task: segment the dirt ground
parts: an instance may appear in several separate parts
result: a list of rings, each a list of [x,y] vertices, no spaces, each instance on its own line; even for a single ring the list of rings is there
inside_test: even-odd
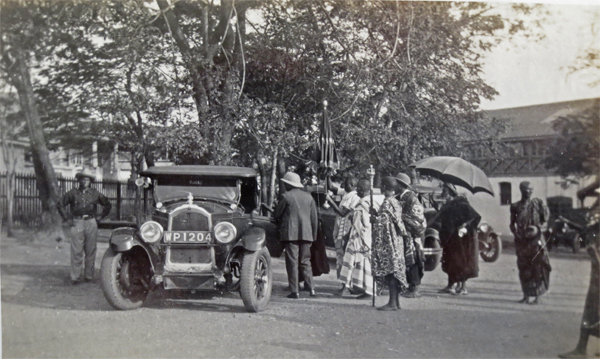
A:
[[[2,358],[188,358],[192,357],[229,358],[265,357],[326,358],[552,358],[573,348],[578,338],[578,330],[589,280],[590,264],[585,252],[574,254],[560,248],[551,254],[552,271],[550,291],[541,305],[533,306],[515,303],[521,296],[514,253],[507,247],[496,263],[480,263],[479,277],[469,281],[469,296],[438,295],[437,290],[444,286],[446,278],[440,268],[425,274],[422,299],[402,299],[402,310],[393,313],[376,311],[369,301],[332,295],[339,287],[334,272],[316,278],[318,298],[309,298],[305,292],[300,300],[288,300],[283,289],[287,281],[283,258],[273,258],[275,277],[272,299],[267,310],[256,314],[246,313],[238,293],[228,293],[209,296],[158,292],[151,295],[143,308],[133,311],[115,311],[104,299],[98,277],[95,282],[72,286],[68,285],[69,259],[69,243],[52,241],[28,241],[27,233],[12,237],[3,236],[0,240],[2,327]],[[107,246],[105,236],[98,245],[97,268]],[[599,341],[592,337],[589,346],[590,355],[600,352]],[[384,305],[386,296],[377,298],[377,306]]]

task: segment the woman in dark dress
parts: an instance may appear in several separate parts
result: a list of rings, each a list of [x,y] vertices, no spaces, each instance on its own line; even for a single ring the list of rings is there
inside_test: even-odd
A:
[[[461,295],[468,294],[466,286],[467,279],[478,277],[478,250],[477,227],[481,217],[470,205],[465,197],[458,194],[453,184],[444,183],[442,195],[447,197],[448,201],[440,210],[438,218],[440,229],[439,235],[443,249],[442,256],[442,269],[448,276],[448,285],[439,292]]]

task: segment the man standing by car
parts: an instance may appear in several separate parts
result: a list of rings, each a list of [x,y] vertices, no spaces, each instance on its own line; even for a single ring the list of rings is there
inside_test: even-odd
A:
[[[549,288],[549,279],[551,268],[548,253],[542,235],[546,230],[550,211],[540,198],[532,198],[533,186],[527,181],[522,181],[519,187],[523,198],[518,202],[511,204],[510,209],[511,219],[510,228],[514,236],[519,276],[524,296],[519,303],[538,304],[540,296],[544,294]],[[529,297],[535,297],[534,301],[529,302]]]
[[[78,284],[84,279],[86,282],[93,281],[95,260],[97,243],[97,223],[109,214],[111,209],[111,204],[106,196],[91,187],[91,183],[95,180],[95,176],[87,171],[76,173],[76,178],[79,183],[79,187],[71,190],[61,197],[57,205],[58,210],[62,218],[69,225],[68,236],[70,233],[71,251],[71,265],[70,276],[71,284]],[[101,216],[97,214],[97,206],[99,203],[103,208]],[[84,263],[84,254],[85,256],[85,266]]]
[[[424,272],[424,264],[423,239],[427,224],[424,214],[424,208],[418,199],[416,194],[411,190],[411,180],[409,176],[404,173],[397,173],[396,178],[398,185],[398,193],[396,196],[402,207],[402,218],[408,235],[405,244],[405,251],[407,275],[407,280],[409,287],[407,291],[400,294],[407,298],[415,298],[420,297],[419,288]]]
[[[312,271],[310,259],[310,248],[317,236],[318,218],[316,205],[311,195],[304,191],[299,174],[289,172],[284,175],[282,181],[286,190],[274,212],[274,219],[278,221],[280,226],[280,239],[285,245],[286,270],[291,293],[288,298],[299,299],[299,270],[301,271],[303,279],[310,289],[310,296],[316,296],[312,280]]]

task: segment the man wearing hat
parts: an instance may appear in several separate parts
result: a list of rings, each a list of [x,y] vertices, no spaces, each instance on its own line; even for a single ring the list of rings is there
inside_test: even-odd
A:
[[[274,212],[274,219],[279,222],[280,230],[280,239],[285,245],[286,270],[288,275],[288,280],[291,293],[287,298],[299,299],[299,270],[302,274],[305,283],[310,289],[310,296],[315,296],[310,258],[310,250],[312,243],[317,239],[318,218],[316,205],[311,195],[304,191],[299,174],[289,172],[284,175],[282,181],[286,190]]]
[[[533,186],[527,181],[522,181],[519,186],[522,197],[519,202],[511,204],[510,209],[511,219],[510,228],[514,236],[519,276],[524,296],[519,303],[539,304],[539,297],[549,289],[549,279],[551,268],[547,251],[543,238],[542,233],[546,231],[549,217],[549,210],[540,198],[532,198]],[[529,297],[536,297],[533,301],[529,303]]]
[[[408,235],[405,244],[406,270],[407,281],[409,285],[408,290],[400,294],[408,298],[415,298],[420,297],[419,288],[424,272],[424,264],[423,241],[425,231],[427,226],[427,222],[424,215],[424,208],[418,199],[416,194],[411,190],[411,179],[406,173],[398,173],[395,177],[398,184],[398,193],[396,196],[402,207],[402,218]]]
[[[69,226],[71,247],[71,266],[70,275],[71,285],[79,284],[83,279],[87,282],[92,281],[94,277],[94,270],[97,240],[97,223],[109,214],[111,209],[111,204],[106,196],[94,189],[90,187],[96,177],[90,172],[85,170],[76,174],[79,185],[80,186],[69,191],[61,197],[57,205],[58,210],[62,218]],[[103,208],[101,216],[97,214],[97,206],[99,203]]]

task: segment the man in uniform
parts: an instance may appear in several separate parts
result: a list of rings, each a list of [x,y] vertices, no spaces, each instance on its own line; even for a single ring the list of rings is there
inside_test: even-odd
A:
[[[75,285],[80,283],[83,279],[87,282],[93,281],[95,260],[97,243],[97,223],[109,214],[111,209],[111,204],[106,196],[91,187],[91,183],[95,180],[95,176],[87,171],[76,173],[76,178],[79,182],[79,186],[69,191],[61,197],[57,205],[58,210],[64,221],[68,224],[69,228],[66,234],[70,231],[71,253],[71,265],[70,276],[71,284]],[[103,208],[101,216],[97,214],[97,206],[99,203]],[[84,264],[84,254],[85,256],[85,267]]]

